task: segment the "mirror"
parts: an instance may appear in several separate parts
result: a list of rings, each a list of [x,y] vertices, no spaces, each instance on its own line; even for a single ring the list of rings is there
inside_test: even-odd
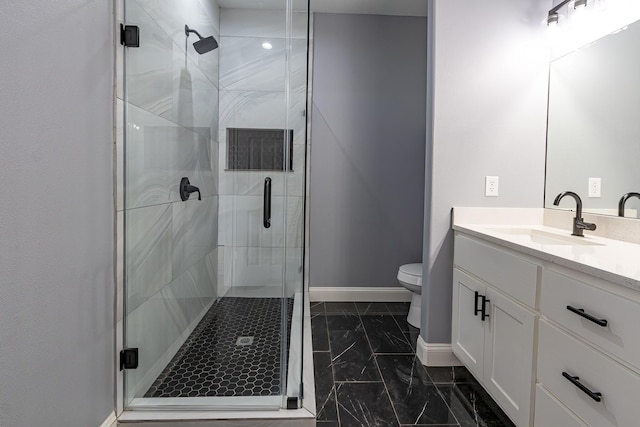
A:
[[[584,212],[612,215],[618,215],[618,202],[625,193],[640,192],[640,20],[588,45],[552,61],[550,67],[547,140],[547,160],[545,192],[545,208],[554,208],[553,199],[562,191],[574,191],[581,196]],[[625,216],[638,218],[640,213],[640,199],[633,197],[626,202]],[[559,207],[575,209],[575,205],[563,201]],[[593,197],[596,192],[600,186],[600,197]],[[600,178],[600,184],[594,182],[593,178]]]

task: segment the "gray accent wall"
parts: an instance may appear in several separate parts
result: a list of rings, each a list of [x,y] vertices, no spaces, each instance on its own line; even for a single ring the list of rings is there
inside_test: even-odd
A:
[[[113,103],[114,59],[113,2],[68,0],[57,1],[31,0],[27,2],[5,2],[1,8],[0,44],[3,58],[0,70],[0,426],[54,426],[83,427],[100,425],[114,409],[114,268]]]
[[[449,343],[451,339],[451,302],[453,255],[453,234],[451,230],[451,210],[452,206],[505,207],[543,207],[548,62],[549,58],[544,27],[541,23],[551,5],[551,1],[525,0],[516,2],[505,0],[482,2],[471,0],[429,0],[430,49],[428,102],[430,111],[427,138],[427,164],[432,164],[432,172],[426,176],[427,195],[423,257],[423,303],[421,335],[426,343]],[[484,197],[484,178],[488,175],[499,175],[499,197]]]
[[[314,44],[310,187],[310,225],[309,258],[310,286],[369,287],[399,286],[396,277],[398,267],[403,264],[422,261],[422,247],[424,188],[426,65],[426,18],[368,15],[314,14]]]

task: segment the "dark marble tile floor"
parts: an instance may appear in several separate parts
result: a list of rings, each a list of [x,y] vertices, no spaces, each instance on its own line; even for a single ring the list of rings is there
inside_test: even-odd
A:
[[[409,303],[339,303],[321,302],[311,304],[313,349],[318,427],[361,427],[421,426],[436,427],[452,426],[465,427],[515,427],[466,369],[461,367],[425,368],[415,356],[415,344],[419,331],[405,322]]]

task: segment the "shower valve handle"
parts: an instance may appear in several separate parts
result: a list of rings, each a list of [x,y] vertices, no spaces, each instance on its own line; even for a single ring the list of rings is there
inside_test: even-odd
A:
[[[190,184],[188,177],[182,177],[180,184],[180,189],[179,189],[181,200],[184,201],[188,200],[191,193],[196,192],[198,193],[198,200],[201,200],[201,194],[199,188]]]

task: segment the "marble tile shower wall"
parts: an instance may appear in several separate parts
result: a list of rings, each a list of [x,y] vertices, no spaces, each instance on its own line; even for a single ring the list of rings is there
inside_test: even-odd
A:
[[[286,16],[284,11],[240,9],[221,9],[219,139],[220,143],[219,164],[220,217],[219,243],[225,252],[224,281],[225,287],[280,285],[283,279],[283,263],[286,268],[287,290],[289,294],[301,286],[302,278],[300,271],[302,239],[305,143],[306,57],[307,18],[305,13],[294,13],[292,25],[292,54],[286,63]],[[293,172],[228,171],[227,166],[226,132],[228,127],[239,128],[294,129]],[[272,226],[268,230],[262,227],[263,187],[266,176],[272,178]],[[290,73],[288,107],[285,75],[287,67]],[[262,44],[267,41],[272,44],[272,50],[263,49]]]
[[[127,346],[140,348],[140,368],[129,372],[127,380],[130,397],[141,396],[189,334],[190,330],[219,293],[218,210],[219,206],[218,175],[218,89],[219,49],[199,56],[191,44],[198,38],[193,34],[185,43],[184,25],[189,25],[204,36],[213,35],[219,41],[219,7],[216,0],[126,0],[124,7],[126,23],[140,26],[140,48],[126,50],[126,72],[122,79],[125,91],[118,90],[117,111],[119,119],[126,112],[126,124],[119,123],[117,149],[119,172],[126,166],[126,192],[119,177],[117,205],[125,224],[126,248],[120,245],[125,261],[127,287],[126,310],[127,320]],[[184,175],[202,191],[202,201],[193,194],[190,201],[182,202],[178,190],[180,180]]]

